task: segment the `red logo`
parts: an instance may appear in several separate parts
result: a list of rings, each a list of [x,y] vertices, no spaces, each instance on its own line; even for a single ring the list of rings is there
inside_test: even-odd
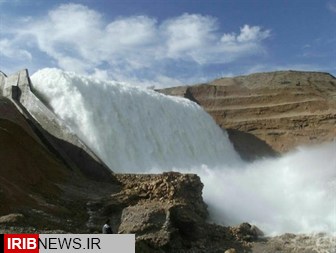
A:
[[[4,237],[4,253],[38,253],[39,251],[38,243],[39,235],[37,234],[5,234]]]

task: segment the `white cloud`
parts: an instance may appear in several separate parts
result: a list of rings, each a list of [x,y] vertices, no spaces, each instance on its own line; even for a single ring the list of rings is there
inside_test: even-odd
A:
[[[221,42],[224,43],[235,43],[237,42],[236,35],[233,33],[229,34],[224,34],[221,39]]]
[[[244,25],[241,29],[240,27],[240,32],[237,36],[235,33],[225,34],[221,37],[221,42],[226,43],[243,43],[241,44],[248,43],[256,43],[270,37],[270,30],[264,30],[260,27],[258,26],[254,26]]]
[[[218,29],[214,18],[198,15],[185,14],[181,16],[173,19],[168,20],[161,25],[160,29],[163,34],[163,38],[166,38],[166,44],[167,54],[164,56],[176,59],[187,57],[197,61],[197,54],[206,46],[213,45],[214,41],[216,40],[214,32]]]
[[[15,43],[13,43],[9,40],[7,39],[3,39],[1,40],[0,41],[0,57],[5,57],[13,59],[27,60],[30,61],[32,60],[32,55],[28,51],[15,47]]]
[[[32,44],[56,62],[58,67],[83,74],[90,74],[101,77],[109,78],[158,82],[171,82],[178,83],[178,78],[170,73],[170,68],[178,66],[188,68],[207,65],[228,63],[244,57],[261,54],[265,51],[262,41],[270,36],[270,31],[257,26],[244,25],[238,34],[233,33],[221,34],[219,25],[214,17],[205,16],[197,14],[185,14],[159,22],[155,18],[140,16],[123,17],[107,22],[105,17],[98,12],[80,4],[63,4],[52,10],[45,17],[25,19],[21,24],[19,29],[14,30],[15,42],[20,41],[16,47],[21,54],[28,53],[27,48],[32,48]]]
[[[239,35],[237,37],[237,41],[240,42],[253,42],[260,41],[270,36],[270,31],[268,30],[263,31],[260,27],[256,26],[251,27],[248,25],[246,25],[240,29],[241,31]]]

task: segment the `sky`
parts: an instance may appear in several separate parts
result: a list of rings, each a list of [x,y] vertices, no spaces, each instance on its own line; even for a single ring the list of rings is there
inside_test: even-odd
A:
[[[336,75],[336,0],[104,0],[75,0],[71,1],[39,0],[0,0],[0,70],[8,75],[26,67],[31,74],[42,68],[53,67],[103,79],[112,79],[133,85],[163,87],[201,83],[225,76],[247,75],[251,73],[284,70],[323,71]]]

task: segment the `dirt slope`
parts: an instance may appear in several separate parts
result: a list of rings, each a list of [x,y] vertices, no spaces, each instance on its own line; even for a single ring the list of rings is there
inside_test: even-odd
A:
[[[35,227],[51,229],[57,228],[67,231],[73,231],[85,229],[85,221],[87,218],[86,202],[90,199],[94,199],[109,194],[120,187],[112,181],[109,183],[104,183],[91,178],[79,169],[68,165],[41,140],[37,131],[26,118],[22,115],[11,101],[5,97],[0,97],[0,212],[0,216],[6,215],[14,213],[24,217],[18,223],[23,227],[32,225]],[[1,221],[0,228],[3,228]]]
[[[55,184],[65,180],[65,177],[69,175],[69,170],[56,159],[41,143],[24,118],[10,101],[4,98],[0,98],[0,161],[2,161],[0,168],[0,197],[1,201],[0,210],[0,214],[11,212],[16,208],[20,208],[26,205],[33,207],[37,207],[40,198],[55,198],[59,191],[59,187]]]

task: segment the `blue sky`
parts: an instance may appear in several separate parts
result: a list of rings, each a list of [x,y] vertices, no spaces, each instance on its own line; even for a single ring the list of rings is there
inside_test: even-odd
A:
[[[27,67],[31,74],[39,69],[47,67],[55,67],[104,79],[112,79],[137,85],[158,87],[198,83],[224,76],[232,76],[260,72],[280,70],[289,70],[323,71],[336,75],[336,0],[108,0],[83,0],[65,1],[43,0],[0,0],[0,69],[6,73],[11,73]]]

